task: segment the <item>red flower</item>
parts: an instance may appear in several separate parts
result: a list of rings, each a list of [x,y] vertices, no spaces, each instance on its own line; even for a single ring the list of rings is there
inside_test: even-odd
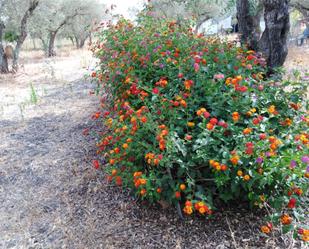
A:
[[[159,89],[157,88],[153,88],[152,93],[155,94],[159,94]]]
[[[215,118],[212,118],[211,117],[210,122],[212,125],[216,125],[218,122],[219,121]]]
[[[263,133],[259,135],[260,140],[262,140],[266,139],[267,135],[264,133]]]
[[[292,208],[290,209],[295,208],[296,204],[296,199],[295,198],[291,198],[288,204],[288,208]]]
[[[259,124],[260,120],[258,118],[254,118],[252,121],[254,125],[255,125]]]
[[[181,193],[178,191],[175,192],[175,196],[178,200],[181,196]]]
[[[98,160],[93,160],[92,165],[93,163],[93,166],[95,169],[99,169],[100,166]]]

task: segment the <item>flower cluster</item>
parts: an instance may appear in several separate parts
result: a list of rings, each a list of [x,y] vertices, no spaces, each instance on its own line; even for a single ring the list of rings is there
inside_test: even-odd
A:
[[[91,75],[97,79],[99,91],[102,97],[101,108],[92,118],[104,121],[107,129],[99,134],[98,151],[106,160],[105,168],[109,175],[109,179],[119,185],[131,188],[138,197],[154,202],[162,200],[182,206],[183,212],[188,215],[195,213],[200,215],[211,214],[216,211],[213,200],[218,199],[227,202],[235,200],[257,207],[272,207],[279,215],[270,218],[274,224],[296,228],[293,210],[300,210],[304,203],[303,197],[308,187],[308,151],[309,139],[308,128],[309,120],[302,95],[304,91],[301,87],[286,91],[284,82],[279,83],[274,80],[264,78],[266,70],[264,60],[256,53],[219,40],[194,34],[189,26],[141,14],[137,26],[122,18],[117,24],[107,23],[98,34],[99,41],[92,48],[100,62],[96,72]],[[262,226],[261,231],[267,234],[274,228],[270,224]],[[303,227],[299,236],[308,241],[308,231]],[[99,169],[99,163],[95,162],[94,167]]]

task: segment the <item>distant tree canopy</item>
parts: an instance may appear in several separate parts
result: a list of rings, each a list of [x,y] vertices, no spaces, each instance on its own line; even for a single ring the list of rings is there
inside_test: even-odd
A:
[[[0,71],[4,73],[8,72],[8,65],[6,56],[4,52],[3,40],[12,43],[14,52],[13,61],[13,70],[17,71],[19,54],[21,48],[25,40],[29,35],[34,38],[40,39],[47,56],[52,56],[56,55],[55,46],[55,39],[60,33],[66,37],[74,37],[80,49],[85,44],[85,40],[89,38],[91,30],[95,21],[99,22],[105,17],[105,6],[101,4],[98,0],[14,0],[0,0]]]

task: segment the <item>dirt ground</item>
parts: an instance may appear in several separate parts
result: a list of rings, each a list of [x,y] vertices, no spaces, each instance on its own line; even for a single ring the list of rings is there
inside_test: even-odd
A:
[[[108,184],[104,179],[104,174],[92,168],[91,162],[95,155],[95,138],[91,136],[83,136],[81,131],[91,126],[98,127],[90,118],[98,105],[96,97],[89,96],[89,91],[95,86],[84,76],[94,62],[87,51],[71,51],[52,59],[43,59],[39,53],[24,54],[20,72],[16,75],[0,76],[0,242],[0,248],[32,249],[67,248],[71,249],[128,248],[205,248],[214,249],[237,248],[293,248],[304,248],[299,243],[291,244],[292,240],[288,237],[263,237],[258,230],[261,223],[260,215],[245,211],[240,207],[216,213],[212,219],[194,219],[188,218],[184,221],[180,221],[173,207],[163,211],[160,207],[137,202],[128,193]],[[309,52],[307,48],[307,59],[302,51],[295,50],[287,65],[293,64],[297,54],[303,59],[309,60]]]

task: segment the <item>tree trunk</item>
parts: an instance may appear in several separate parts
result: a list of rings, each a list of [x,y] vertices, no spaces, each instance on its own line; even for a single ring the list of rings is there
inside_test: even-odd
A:
[[[49,37],[48,52],[48,57],[52,57],[56,56],[55,47],[55,40],[57,33],[58,32],[50,32]]]
[[[260,15],[261,11],[259,11],[254,15],[250,14],[251,10],[249,0],[237,0],[237,15],[240,33],[241,33],[241,41],[248,46],[248,48],[262,53],[266,60],[269,68],[269,72],[271,73],[275,67],[282,66],[286,58],[288,52],[287,43],[287,39],[290,26],[289,17],[289,0],[264,0],[260,2],[263,3],[265,25],[266,27],[261,38],[259,29]]]
[[[92,44],[92,33],[90,31],[89,38],[89,43]]]
[[[237,0],[237,18],[238,22],[239,32],[241,36],[241,40],[242,44],[246,44],[249,49],[253,50],[257,50],[258,46],[258,42],[260,38],[261,34],[260,25],[261,11],[260,6],[257,11],[258,12],[253,15],[252,16],[250,5],[250,0]]]
[[[48,57],[48,44],[45,39],[41,36],[38,37],[42,44],[43,49],[46,57],[47,55]]]
[[[200,17],[197,21],[195,28],[194,33],[197,34],[199,30],[203,23],[210,19],[210,17],[206,16],[204,17]]]
[[[76,39],[72,36],[69,36],[70,41],[71,41],[73,46],[75,46],[75,42],[74,39]]]
[[[259,51],[263,54],[266,59],[267,63],[271,70],[276,67],[283,65],[285,60],[288,53],[287,40],[290,27],[289,10],[289,0],[264,0],[264,18],[266,26],[265,30],[260,40],[258,45]]]
[[[76,35],[74,36],[76,48],[79,49],[80,47],[80,43],[78,37]]]
[[[15,49],[14,47],[13,58],[13,62],[12,66],[13,72],[17,72],[18,70],[18,63],[20,51],[22,43],[17,43]]]
[[[18,62],[20,50],[28,34],[27,33],[27,27],[28,19],[32,16],[34,11],[37,7],[39,3],[39,1],[37,0],[35,0],[31,2],[29,7],[22,18],[20,25],[20,34],[18,37],[16,46],[14,50],[13,57],[13,71],[15,71],[15,73],[18,69]]]
[[[81,38],[79,45],[79,47],[77,48],[82,49],[83,48],[88,37],[83,37],[85,38]]]
[[[3,46],[2,41],[3,31],[5,27],[5,26],[0,20],[0,73],[7,73],[9,72],[7,56],[5,55]]]

